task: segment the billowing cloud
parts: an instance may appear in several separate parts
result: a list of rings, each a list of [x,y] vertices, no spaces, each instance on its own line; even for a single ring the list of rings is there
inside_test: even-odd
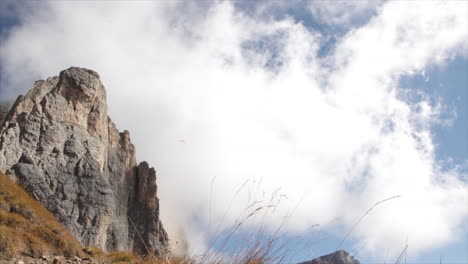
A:
[[[73,65],[91,68],[99,72],[107,89],[110,115],[121,129],[129,129],[140,160],[147,160],[157,168],[163,219],[173,237],[181,226],[196,251],[206,242],[207,229],[229,226],[252,202],[259,201],[264,205],[275,204],[268,217],[251,221],[251,226],[262,225],[275,229],[288,214],[285,230],[298,235],[318,223],[328,230],[349,230],[356,220],[377,201],[396,195],[402,196],[374,209],[352,233],[369,253],[381,254],[389,248],[395,252],[402,249],[407,239],[414,253],[440,246],[457,238],[462,224],[467,216],[467,183],[457,169],[443,170],[436,159],[431,125],[440,119],[440,108],[425,97],[417,101],[407,99],[407,92],[397,87],[400,76],[421,72],[429,66],[444,63],[456,55],[465,55],[468,23],[466,2],[398,1],[385,3],[368,23],[348,33],[337,42],[334,50],[326,57],[318,56],[322,35],[290,17],[278,20],[253,18],[236,9],[231,2],[214,2],[202,8],[196,5],[183,5],[160,1],[138,2],[77,2],[63,1],[40,4],[30,12],[22,13],[21,22],[2,43],[0,50],[4,95],[9,97],[29,89],[34,79],[45,78]]]
[[[370,0],[348,1],[341,0],[335,1],[311,0],[308,3],[308,9],[312,16],[321,23],[333,26],[348,27],[354,23],[361,22],[374,14],[384,1],[385,0]]]

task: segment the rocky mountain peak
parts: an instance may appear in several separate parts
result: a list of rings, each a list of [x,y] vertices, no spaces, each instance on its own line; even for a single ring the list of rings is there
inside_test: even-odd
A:
[[[339,250],[330,254],[319,257],[309,261],[298,263],[301,264],[360,264],[359,260],[354,259],[347,251],[343,250]]]
[[[168,237],[159,219],[159,202],[157,197],[156,172],[145,161],[137,165],[134,148],[127,130],[120,133],[107,114],[106,91],[97,73],[88,69],[73,67],[61,72],[59,76],[37,81],[26,95],[18,97],[1,124],[0,131],[0,170],[19,182],[33,197],[41,202],[86,246],[94,246],[108,251],[127,250],[140,254],[158,254],[167,249]]]

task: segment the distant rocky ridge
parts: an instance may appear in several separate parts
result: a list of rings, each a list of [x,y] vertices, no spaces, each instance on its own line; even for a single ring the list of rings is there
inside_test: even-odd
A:
[[[86,69],[73,67],[61,72],[59,76],[37,81],[29,92],[15,101],[8,114],[4,115],[6,106],[0,107],[0,170],[21,184],[34,198],[38,200],[60,220],[83,245],[96,247],[108,251],[132,251],[140,255],[161,254],[168,248],[168,237],[159,218],[159,201],[157,197],[156,172],[145,162],[137,164],[134,149],[128,131],[120,133],[107,114],[106,91],[96,72]]]
[[[349,253],[343,250],[340,250],[333,253],[319,257],[315,259],[309,261],[298,263],[301,264],[360,264],[359,260],[354,259]]]

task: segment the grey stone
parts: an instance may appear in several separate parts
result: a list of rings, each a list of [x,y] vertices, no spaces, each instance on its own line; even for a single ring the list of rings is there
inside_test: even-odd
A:
[[[13,104],[13,102],[9,102],[7,101],[5,102],[1,102],[0,105],[0,126],[8,113],[10,109]]]
[[[343,250],[339,250],[330,254],[319,257],[312,260],[299,263],[300,264],[360,264],[359,260],[354,259],[349,253]]]
[[[106,92],[96,72],[81,68],[73,67],[61,72],[59,76],[35,82],[34,86],[26,95],[18,97],[7,114],[3,114],[4,119],[0,127],[0,170],[23,185],[26,190],[58,218],[84,246],[96,247],[108,251],[131,251],[143,255],[164,253],[168,247],[168,237],[159,218],[159,201],[157,197],[156,172],[145,161],[137,165],[134,147],[130,140],[129,131],[119,132],[107,114]]]

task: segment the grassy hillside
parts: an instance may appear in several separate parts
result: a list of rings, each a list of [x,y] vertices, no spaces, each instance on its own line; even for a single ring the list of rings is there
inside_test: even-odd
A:
[[[22,188],[13,182],[5,175],[0,172],[0,260],[6,260],[25,256],[35,258],[45,255],[59,255],[67,257],[75,257],[73,256],[85,257],[90,256],[102,263],[168,263],[165,259],[155,259],[144,261],[131,253],[123,252],[118,252],[104,253],[98,249],[90,248],[83,248],[81,244],[73,237],[69,231],[60,224],[53,214],[48,211],[41,203],[35,200]],[[169,263],[182,263],[172,259]]]
[[[67,256],[80,256],[84,255],[81,244],[58,222],[56,218],[37,201],[30,197],[21,187],[14,183],[6,176],[0,173],[0,259],[7,259],[21,255],[35,257],[43,255],[50,255],[55,254]]]
[[[226,263],[241,264],[261,264],[268,263],[275,264],[283,262],[282,253],[282,246],[277,245],[277,237],[273,236],[265,241],[260,240],[249,243],[245,241],[234,247],[234,251],[227,252],[233,256],[229,256],[208,251],[200,256],[188,256],[182,257],[166,256],[144,259],[127,252],[115,252],[105,253],[97,249],[85,248],[73,237],[69,231],[60,224],[53,214],[48,211],[42,204],[29,196],[27,192],[4,175],[0,173],[0,260],[16,258],[23,256],[37,258],[43,255],[59,255],[67,257],[91,257],[102,263],[181,264],[208,264],[222,264]],[[226,238],[219,238],[222,244],[230,244],[232,233]],[[235,224],[234,234],[237,229],[247,219],[243,219]],[[248,219],[253,213],[247,216]],[[260,210],[256,209],[254,213]]]

